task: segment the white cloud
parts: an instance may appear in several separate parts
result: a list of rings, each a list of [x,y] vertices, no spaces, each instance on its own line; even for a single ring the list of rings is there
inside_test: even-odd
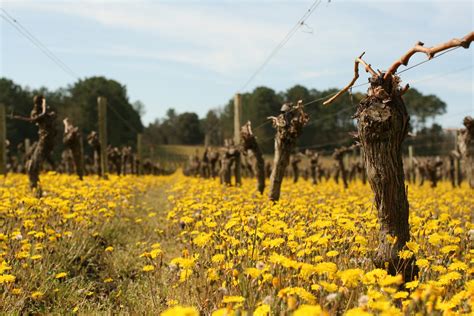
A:
[[[9,6],[31,10],[52,12],[70,15],[93,21],[110,28],[114,28],[118,30],[133,30],[150,35],[150,40],[165,41],[170,44],[168,49],[159,51],[139,49],[140,50],[127,49],[126,44],[121,49],[121,54],[126,54],[130,57],[153,58],[161,58],[207,68],[219,73],[228,73],[263,59],[267,53],[269,47],[275,46],[278,40],[283,37],[287,29],[287,24],[275,24],[255,19],[248,19],[244,16],[236,16],[228,6],[224,5],[211,6],[191,4],[180,4],[141,2],[119,2],[89,1],[73,2],[67,1],[57,2],[44,2],[15,1],[7,2]]]

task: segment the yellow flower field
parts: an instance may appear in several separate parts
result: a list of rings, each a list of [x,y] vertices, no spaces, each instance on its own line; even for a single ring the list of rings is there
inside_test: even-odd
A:
[[[467,186],[453,190],[448,183],[440,183],[437,189],[408,185],[412,240],[399,255],[403,257],[415,256],[420,270],[419,279],[401,286],[401,277],[387,275],[384,270],[376,269],[371,261],[378,242],[378,225],[370,188],[358,182],[352,183],[347,191],[331,180],[315,186],[303,180],[296,184],[285,180],[280,202],[274,205],[256,192],[254,179],[244,179],[242,187],[223,187],[218,181],[187,178],[179,174],[160,177],[112,177],[107,181],[89,177],[82,183],[71,176],[50,174],[42,176],[45,197],[39,200],[29,193],[26,176],[10,175],[0,183],[0,308],[1,313],[48,312],[82,313],[101,312],[126,313],[162,313],[166,315],[237,315],[248,312],[257,315],[305,315],[336,314],[358,315],[435,314],[471,314],[474,301],[474,227],[473,222],[474,196]]]

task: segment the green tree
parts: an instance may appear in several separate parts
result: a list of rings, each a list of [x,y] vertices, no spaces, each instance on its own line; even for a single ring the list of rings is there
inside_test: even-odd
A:
[[[221,130],[222,128],[220,120],[219,115],[215,110],[209,110],[206,116],[201,123],[203,128],[203,132],[209,139],[209,145],[213,146],[217,146],[223,143]]]
[[[417,130],[424,128],[428,119],[432,119],[438,115],[446,113],[446,103],[434,95],[424,95],[414,88],[410,88],[405,94],[403,98],[405,102],[407,110],[411,118],[410,122],[413,128]]]
[[[16,84],[11,80],[4,78],[0,78],[0,103],[3,103],[6,107],[6,114],[8,115],[12,114],[24,116],[29,116],[32,109],[33,101],[33,96],[29,91],[25,90],[20,86]],[[26,138],[28,138],[33,141],[37,139],[37,128],[32,124],[18,120],[7,119],[7,138],[10,142],[10,151],[15,152],[18,144]]]
[[[100,96],[106,97],[108,105],[107,112],[107,124],[108,142],[114,146],[127,145],[134,145],[136,141],[136,132],[141,132],[143,128],[140,115],[130,102],[127,94],[126,87],[116,81],[102,77],[91,77],[77,82],[68,88],[69,95],[66,101],[66,105],[62,114],[71,116],[75,124],[82,127],[84,133],[88,133],[92,130],[97,130],[98,126],[97,120],[98,114],[97,98]]]
[[[181,144],[191,144],[189,145],[201,144],[203,143],[204,137],[201,127],[199,118],[196,113],[189,112],[185,112],[177,116],[175,128],[175,131]]]

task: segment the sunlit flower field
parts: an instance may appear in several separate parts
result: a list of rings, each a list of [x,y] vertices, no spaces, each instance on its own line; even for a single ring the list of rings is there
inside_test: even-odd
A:
[[[255,179],[244,179],[242,187],[224,187],[216,180],[187,178],[178,173],[170,176],[112,177],[107,181],[88,176],[83,183],[71,176],[50,174],[41,177],[45,196],[38,201],[28,190],[27,179],[22,175],[10,175],[0,183],[0,313],[72,313],[87,314],[97,312],[128,313],[162,313],[166,315],[246,315],[326,315],[472,314],[474,299],[474,226],[472,219],[474,208],[474,194],[466,186],[455,189],[443,181],[436,189],[408,185],[412,240],[399,255],[405,257],[415,256],[420,272],[418,280],[402,285],[401,276],[388,276],[384,270],[376,269],[371,261],[378,243],[377,213],[373,205],[370,187],[359,182],[351,183],[348,190],[330,180],[315,186],[303,180],[296,184],[285,180],[280,203],[273,204],[257,193]]]

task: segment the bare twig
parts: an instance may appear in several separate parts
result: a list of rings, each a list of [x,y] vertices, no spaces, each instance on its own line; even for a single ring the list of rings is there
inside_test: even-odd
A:
[[[335,95],[323,103],[325,105],[332,103],[335,100],[341,95],[350,89],[355,83],[359,77],[359,64],[360,64],[364,65],[366,72],[370,72],[372,76],[377,76],[376,72],[372,69],[371,65],[366,63],[362,58],[365,53],[365,52],[355,59],[354,68],[354,76],[350,83]]]
[[[396,73],[397,69],[402,65],[407,65],[410,59],[415,53],[419,52],[427,54],[428,59],[432,59],[436,54],[440,52],[451,48],[458,47],[469,48],[470,44],[474,39],[474,32],[471,32],[461,39],[453,39],[447,42],[428,48],[423,46],[425,43],[419,42],[404,55],[400,59],[393,63],[384,75],[384,79],[386,79],[390,76]]]
[[[409,84],[406,84],[405,87],[400,90],[400,95],[403,95],[409,90],[410,86]]]

